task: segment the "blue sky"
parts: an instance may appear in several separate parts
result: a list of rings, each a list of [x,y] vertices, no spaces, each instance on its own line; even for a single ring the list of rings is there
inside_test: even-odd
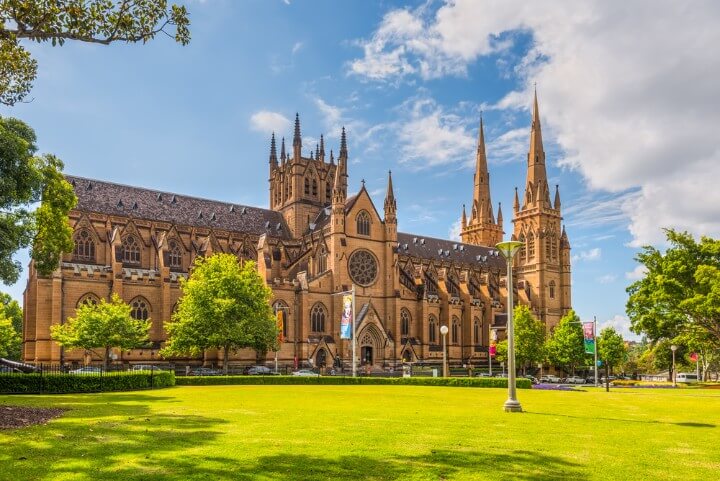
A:
[[[716,206],[720,196],[710,180],[720,174],[715,127],[719,124],[715,80],[720,71],[716,22],[720,16],[714,3],[695,2],[693,10],[671,1],[661,8],[648,1],[622,6],[590,1],[575,4],[495,1],[420,2],[195,0],[187,2],[192,21],[190,46],[182,47],[161,36],[146,45],[30,45],[40,69],[29,103],[0,110],[0,115],[20,117],[36,129],[41,150],[63,158],[67,173],[252,205],[267,206],[267,159],[270,131],[289,137],[294,113],[300,111],[306,151],[322,133],[336,152],[340,127],[347,126],[350,145],[350,191],[357,190],[362,179],[381,206],[388,168],[393,170],[401,231],[448,238],[455,234],[462,204],[471,202],[474,153],[480,109],[484,112],[493,201],[503,203],[507,233],[511,232],[512,189],[524,186],[532,86],[537,82],[550,182],[560,184],[565,221],[573,250],[573,305],[584,320],[596,315],[602,325],[613,325],[627,333],[625,287],[639,274],[633,258],[641,244],[662,245],[662,226],[675,226],[699,234],[718,235],[720,228]],[[25,284],[24,276],[17,285],[2,288],[20,299]]]

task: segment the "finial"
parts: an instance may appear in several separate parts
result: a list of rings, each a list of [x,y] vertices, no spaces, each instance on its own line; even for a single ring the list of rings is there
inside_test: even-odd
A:
[[[281,152],[280,157],[282,161],[285,161],[286,159],[285,139],[284,137],[283,137],[282,136],[281,147]]]
[[[347,144],[345,127],[344,126],[342,127],[341,138],[340,151],[340,155],[347,154]]]
[[[300,146],[302,145],[301,140],[301,135],[300,124],[299,113],[296,112],[294,131],[294,135],[293,144],[295,146]]]
[[[334,154],[332,149],[331,148],[330,155],[330,164],[334,164]]]
[[[271,140],[270,155],[269,160],[271,164],[277,164],[276,143],[274,131],[271,136]]]

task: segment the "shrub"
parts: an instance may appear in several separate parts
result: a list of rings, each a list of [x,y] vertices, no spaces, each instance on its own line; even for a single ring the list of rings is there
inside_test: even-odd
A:
[[[301,385],[305,384],[340,385],[407,385],[498,388],[507,388],[507,378],[449,378],[415,377],[406,378],[400,377],[366,377],[330,376],[304,377],[300,376],[202,376],[198,377],[178,377],[175,385]],[[517,379],[516,387],[523,389],[531,389],[531,382],[527,379]]]
[[[110,373],[102,375],[42,374],[24,374],[0,375],[0,393],[46,393],[50,394],[116,391],[126,391],[175,386],[175,372],[163,371],[161,372],[126,372]]]

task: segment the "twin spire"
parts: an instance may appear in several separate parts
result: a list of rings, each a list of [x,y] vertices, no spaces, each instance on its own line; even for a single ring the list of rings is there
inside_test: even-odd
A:
[[[299,161],[302,157],[302,138],[299,114],[296,113],[294,125],[293,144],[293,150],[292,155],[286,154],[285,139],[283,136],[281,143],[280,164],[283,165],[289,161]],[[314,150],[310,152],[310,159],[325,162],[326,154],[325,148],[324,135],[321,133],[319,141]],[[340,153],[338,159],[339,162],[346,161],[348,156],[346,132],[344,126],[341,131],[340,146]],[[271,136],[271,140],[269,161],[272,168],[277,167],[278,163],[277,151],[275,133],[273,132]],[[329,162],[333,166],[335,163],[335,157],[331,150]]]

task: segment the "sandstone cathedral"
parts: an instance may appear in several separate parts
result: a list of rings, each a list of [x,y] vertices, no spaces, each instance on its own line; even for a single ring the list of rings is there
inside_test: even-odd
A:
[[[317,367],[351,364],[351,341],[339,339],[342,296],[334,295],[356,285],[356,327],[358,360],[366,366],[383,368],[405,362],[438,362],[442,357],[441,325],[448,326],[448,353],[451,364],[485,365],[492,331],[502,333],[506,323],[505,306],[508,288],[514,289],[516,302],[528,305],[550,330],[571,307],[570,245],[562,221],[559,189],[548,185],[537,97],[533,106],[525,186],[521,196],[515,189],[511,237],[525,243],[515,260],[515,286],[507,286],[504,259],[493,246],[503,239],[503,213],[492,205],[482,119],[479,128],[472,203],[462,210],[462,243],[397,231],[398,212],[390,173],[382,212],[372,202],[363,181],[357,194],[348,197],[348,154],[346,134],[343,128],[338,154],[326,154],[323,137],[308,157],[304,156],[299,117],[296,116],[291,150],[272,136],[269,159],[269,210],[67,175],[79,200],[68,219],[74,230],[74,251],[64,255],[58,269],[48,277],[39,276],[31,262],[24,298],[23,358],[29,362],[78,362],[101,359],[93,353],[65,351],[50,339],[50,327],[74,316],[77,306],[117,294],[131,305],[134,318],[151,319],[150,342],[145,348],[113,353],[117,360],[133,363],[163,361],[157,354],[166,337],[165,328],[180,296],[179,279],[187,276],[195,258],[221,252],[257,262],[258,271],[273,291],[273,306],[286,313],[279,359],[284,365],[308,363]],[[231,356],[231,362],[247,364],[272,359],[276,354],[242,350]],[[223,355],[209,350],[202,358],[177,360],[189,363],[217,364]]]

